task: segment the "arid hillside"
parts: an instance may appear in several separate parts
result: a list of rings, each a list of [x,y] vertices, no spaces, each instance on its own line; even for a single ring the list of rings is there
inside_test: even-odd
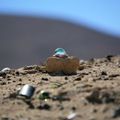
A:
[[[109,54],[119,54],[120,52],[120,38],[115,37],[101,33],[91,29],[84,26],[75,24],[60,20],[49,19],[45,18],[39,18],[20,16],[14,16],[0,15],[0,69],[7,67],[16,68],[24,66],[24,65],[39,64],[44,61],[47,57],[51,55],[57,47],[63,47],[68,53],[69,54],[77,56],[82,59],[88,59],[94,57],[103,57]]]

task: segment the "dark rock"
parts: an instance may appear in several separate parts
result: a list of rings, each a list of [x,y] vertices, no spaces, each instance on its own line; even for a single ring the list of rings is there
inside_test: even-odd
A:
[[[94,104],[95,103],[99,103],[100,104],[102,102],[99,98],[99,94],[100,94],[99,90],[95,89],[97,90],[92,91],[92,93],[88,96],[86,98],[88,102],[89,100],[89,102]]]
[[[95,104],[95,103],[99,104],[106,103],[112,103],[110,102],[114,103],[115,99],[114,92],[108,90],[104,91],[103,91],[96,89],[97,90],[93,90],[91,94],[85,98],[89,101],[89,102]]]
[[[108,55],[107,57],[106,55],[107,60],[111,61],[112,57],[115,57],[112,55]]]
[[[120,74],[113,74],[111,75],[108,76],[113,78],[114,77],[120,76]]]
[[[51,106],[47,104],[43,103],[37,107],[38,109],[43,110],[50,110],[51,108]]]
[[[11,94],[7,97],[11,99],[15,99],[17,96],[17,92],[13,92],[15,93],[9,93]]]
[[[77,108],[73,106],[71,109],[73,111],[77,110],[75,109]]]
[[[0,77],[1,75],[4,79],[6,77],[6,73],[1,71],[0,72]]]
[[[29,106],[30,109],[34,109],[35,108],[33,104],[30,100],[26,99],[23,99],[25,103]]]
[[[47,81],[48,81],[48,78],[42,77],[42,80]]]
[[[7,116],[3,116],[2,115],[1,120],[12,120]]]
[[[20,75],[19,71],[16,71],[15,75],[16,73],[16,76],[19,76]]]
[[[19,80],[20,81],[22,81],[21,77]]]
[[[115,118],[120,117],[120,107],[118,107],[118,108],[114,110],[112,114],[113,114],[112,117],[113,118]]]
[[[7,78],[7,81],[10,81],[11,79],[12,78]]]
[[[101,75],[107,75],[107,74],[104,70],[103,72],[102,70]]]
[[[68,80],[68,77],[66,75],[65,80]]]
[[[101,91],[99,98],[101,99],[102,103],[113,103],[115,100],[114,92],[110,91]]]
[[[18,83],[17,85],[24,85],[22,83]]]
[[[85,69],[85,65],[80,65],[78,69],[81,70]]]
[[[6,85],[6,82],[2,82],[4,81],[0,82],[0,85]]]
[[[81,79],[81,77],[78,77],[74,80],[76,81],[80,81]]]

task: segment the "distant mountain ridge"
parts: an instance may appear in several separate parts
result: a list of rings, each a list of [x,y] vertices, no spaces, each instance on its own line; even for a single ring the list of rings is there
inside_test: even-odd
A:
[[[34,64],[39,64],[43,61],[49,56],[53,54],[55,48],[60,47],[61,47],[65,48],[68,53],[68,54],[77,56],[82,59],[88,59],[94,57],[103,57],[109,54],[120,54],[120,38],[104,34],[88,28],[83,26],[78,25],[63,21],[59,20],[48,19],[42,18],[24,17],[20,16],[0,15],[0,68],[6,67],[6,66],[15,68],[20,67],[27,65]]]

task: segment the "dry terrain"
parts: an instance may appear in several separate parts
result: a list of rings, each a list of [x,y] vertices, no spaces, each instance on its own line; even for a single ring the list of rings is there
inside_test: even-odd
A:
[[[120,56],[106,56],[108,57],[97,59],[93,59],[86,61],[81,61],[79,69],[76,75],[65,75],[61,73],[55,74],[48,74],[44,69],[43,71],[43,66],[33,65],[11,70],[6,72],[0,72],[0,119],[3,120],[74,120],[120,120]],[[35,87],[35,92],[31,99],[19,96],[19,91],[25,84],[29,84]],[[41,90],[47,91],[48,95],[45,99],[40,97]]]

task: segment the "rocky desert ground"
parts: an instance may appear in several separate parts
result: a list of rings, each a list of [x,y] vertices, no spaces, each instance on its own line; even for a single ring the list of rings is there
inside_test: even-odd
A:
[[[44,70],[44,66],[36,65],[27,66],[20,68],[16,69],[12,69],[4,72],[0,72],[0,119],[3,120],[120,120],[120,56],[114,56],[110,55],[104,58],[94,59],[87,60],[89,61],[80,60],[80,65],[79,69],[75,75],[65,75],[61,73],[49,74]],[[25,84],[29,84],[35,88],[35,92],[31,98],[27,98],[19,95],[19,92]],[[45,96],[41,97],[41,90],[47,93]]]

